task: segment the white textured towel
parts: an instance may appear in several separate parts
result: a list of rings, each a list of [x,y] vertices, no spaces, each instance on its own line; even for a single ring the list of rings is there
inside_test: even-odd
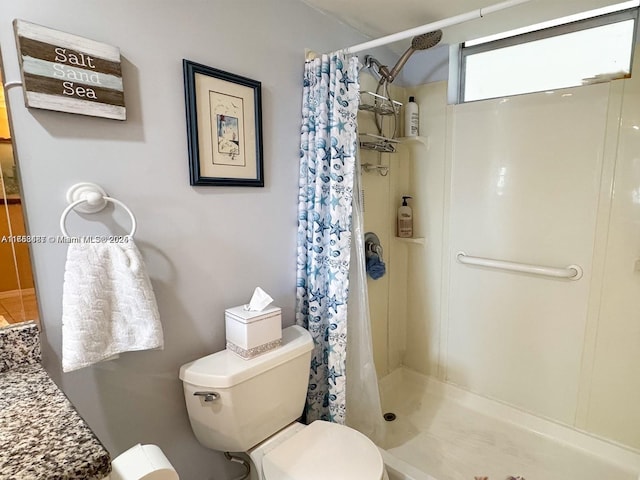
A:
[[[163,348],[163,334],[154,293],[140,253],[130,238],[128,243],[71,243],[68,248],[64,279],[62,326],[63,337],[62,346],[62,365],[65,372],[76,370],[113,357],[123,352]]]

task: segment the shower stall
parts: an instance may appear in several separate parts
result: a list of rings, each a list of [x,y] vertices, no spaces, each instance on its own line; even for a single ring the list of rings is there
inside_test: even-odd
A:
[[[362,105],[358,120],[361,143],[361,179],[365,231],[374,232],[382,243],[387,269],[383,278],[367,280],[374,355],[383,412],[389,414],[383,441],[388,466],[415,480],[509,479],[580,480],[637,480],[640,470],[640,202],[640,78],[634,78],[589,86],[448,106],[446,81],[404,88],[391,83],[418,45],[413,45],[391,71],[370,57],[362,61],[372,74],[361,72]],[[392,110],[413,95],[420,106],[420,136],[400,138],[398,121],[373,111],[381,96],[388,98]],[[414,238],[396,237],[396,212],[403,194],[413,196]],[[475,257],[490,260],[490,264],[464,261]],[[513,265],[529,269],[513,271]]]

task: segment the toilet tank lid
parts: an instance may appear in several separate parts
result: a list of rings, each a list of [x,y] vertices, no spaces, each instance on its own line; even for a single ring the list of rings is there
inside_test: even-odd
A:
[[[207,356],[186,364],[180,368],[179,378],[184,382],[203,387],[226,388],[236,385],[286,362],[294,358],[305,354],[313,348],[313,341],[309,331],[299,326],[293,326],[283,329],[281,346],[257,357],[247,360],[243,359],[229,350],[224,350]]]

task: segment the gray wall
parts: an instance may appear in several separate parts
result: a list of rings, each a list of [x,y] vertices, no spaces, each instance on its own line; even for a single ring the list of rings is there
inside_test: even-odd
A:
[[[364,41],[358,34],[295,0],[212,0],[206,1],[128,0],[22,0],[3,3],[0,13],[0,38],[7,82],[20,79],[11,20],[18,18],[118,46],[121,50],[128,120],[123,122],[24,108],[21,87],[10,89],[9,97],[31,235],[56,235],[67,188],[80,180],[101,184],[109,194],[126,203],[137,216],[139,228],[136,240],[145,258],[159,304],[166,342],[165,350],[124,354],[120,359],[64,375],[61,371],[61,302],[66,246],[57,244],[33,245],[34,265],[42,315],[45,366],[114,457],[137,442],[159,444],[184,479],[223,479],[238,475],[238,467],[227,465],[221,454],[201,447],[193,437],[185,410],[178,370],[182,364],[225,347],[223,309],[246,302],[255,286],[262,286],[283,309],[285,325],[294,323],[297,186],[302,71],[305,46],[321,52]],[[182,70],[183,58],[262,81],[265,176],[266,188],[189,187]],[[79,235],[105,231],[124,232],[130,228],[128,218],[119,209],[83,218],[71,213],[67,230]]]

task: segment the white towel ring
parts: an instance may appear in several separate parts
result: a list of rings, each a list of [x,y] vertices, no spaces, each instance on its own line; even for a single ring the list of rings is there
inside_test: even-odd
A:
[[[71,187],[67,193],[67,199],[70,203],[62,212],[60,220],[60,229],[65,237],[70,237],[65,226],[66,219],[68,214],[77,207],[82,206],[78,210],[88,213],[94,213],[103,209],[108,202],[118,205],[124,209],[129,215],[131,219],[132,227],[128,237],[134,238],[137,227],[137,221],[132,211],[121,201],[111,197],[107,196],[105,191],[100,186],[90,183],[80,183]]]

